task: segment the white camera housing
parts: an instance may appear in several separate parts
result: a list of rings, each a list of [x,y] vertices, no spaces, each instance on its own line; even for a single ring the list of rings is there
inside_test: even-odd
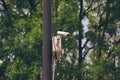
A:
[[[57,35],[59,35],[63,37],[67,37],[69,34],[69,32],[59,31],[57,31]]]

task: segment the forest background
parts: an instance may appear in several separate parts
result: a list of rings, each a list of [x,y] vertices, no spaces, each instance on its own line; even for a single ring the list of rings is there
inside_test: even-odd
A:
[[[70,33],[67,39],[62,39],[62,56],[60,61],[56,69],[55,80],[119,80],[120,78],[120,22],[120,0],[52,0],[52,34],[55,36],[57,31],[66,31]],[[42,5],[42,0],[0,0],[0,59],[2,60],[7,59],[4,63],[0,65],[0,80],[38,80],[42,79],[42,32],[43,34],[42,27],[43,21],[42,16],[43,18]],[[15,56],[13,62],[10,62],[8,56],[11,54]]]

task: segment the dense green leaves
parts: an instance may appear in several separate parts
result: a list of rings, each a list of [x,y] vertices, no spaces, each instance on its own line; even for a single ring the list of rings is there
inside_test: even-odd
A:
[[[6,58],[6,62],[2,64],[6,67],[0,67],[1,71],[0,70],[1,74],[0,75],[1,80],[36,80],[38,77],[39,79],[41,74],[42,76],[42,60],[41,62],[42,56],[41,57],[42,53],[42,31],[41,27],[42,23],[42,17],[40,14],[42,11],[40,7],[36,13],[34,12],[30,12],[31,9],[30,6],[29,2],[24,0],[22,1],[14,0],[7,0],[5,2],[7,9],[2,12],[0,18],[0,45],[1,43],[0,50],[0,54],[1,59],[2,59]],[[15,56],[15,58],[12,63],[10,63],[9,58],[6,57],[10,54],[14,54]],[[6,77],[9,79],[1,78],[3,77],[2,75],[8,76]],[[1,72],[2,70],[5,70],[2,72]],[[37,5],[38,7],[38,4]]]

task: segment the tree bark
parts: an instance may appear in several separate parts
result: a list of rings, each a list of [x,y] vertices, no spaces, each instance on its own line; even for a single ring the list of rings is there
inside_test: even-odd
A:
[[[80,9],[79,16],[79,34],[78,41],[79,47],[78,48],[79,52],[78,55],[79,53],[78,61],[78,65],[80,75],[79,73],[78,75],[78,80],[82,80],[82,52],[83,48],[82,50],[82,45],[83,31],[83,27],[82,23],[83,15],[83,0],[79,0],[79,5]]]
[[[83,32],[82,34],[83,30],[83,27],[82,22],[83,14],[82,16],[83,12],[83,0],[79,0],[80,4],[80,8],[79,19],[79,25],[80,23],[79,28],[79,36],[78,40],[79,48],[79,56],[78,61],[79,67],[81,65],[82,61],[82,44]]]

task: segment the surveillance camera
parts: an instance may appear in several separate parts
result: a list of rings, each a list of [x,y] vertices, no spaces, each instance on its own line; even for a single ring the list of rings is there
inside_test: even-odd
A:
[[[115,23],[119,25],[120,23],[120,22],[119,20],[118,22]]]
[[[69,33],[70,32],[58,31],[57,30],[57,35],[61,35],[62,37],[66,37]]]

